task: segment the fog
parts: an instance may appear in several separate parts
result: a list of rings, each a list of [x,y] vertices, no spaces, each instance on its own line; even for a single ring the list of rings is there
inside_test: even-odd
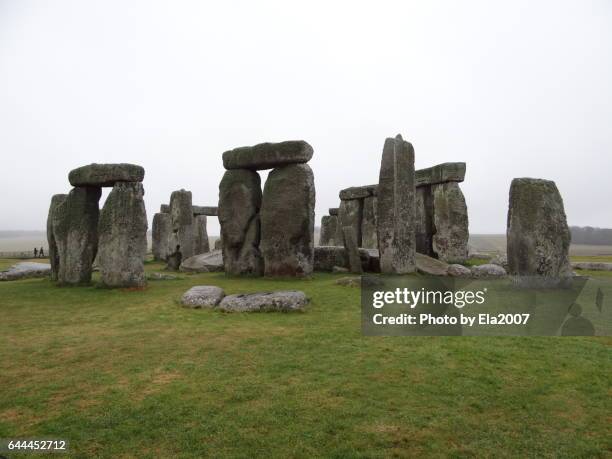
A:
[[[505,233],[509,184],[513,177],[531,176],[555,180],[563,196],[569,224],[612,227],[612,209],[609,188],[612,159],[612,1],[598,1],[357,1],[91,2],[0,0],[0,146],[2,178],[0,182],[0,229],[43,230],[51,195],[69,191],[68,171],[90,162],[131,162],[144,166],[147,213],[149,220],[174,189],[191,189],[196,205],[217,205],[223,151],[239,146],[292,139],[305,139],[316,149],[311,165],[315,173],[317,224],[328,207],[337,207],[339,189],[376,182],[384,138],[400,133],[415,146],[417,169],[448,161],[466,161],[467,173],[463,188],[468,203],[471,233]],[[209,222],[209,234],[219,234],[215,218]]]

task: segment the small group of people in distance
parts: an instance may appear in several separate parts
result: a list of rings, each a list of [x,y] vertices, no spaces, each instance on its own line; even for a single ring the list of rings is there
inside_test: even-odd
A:
[[[40,249],[34,248],[33,252],[34,254],[34,258],[44,258],[44,250],[42,246]]]

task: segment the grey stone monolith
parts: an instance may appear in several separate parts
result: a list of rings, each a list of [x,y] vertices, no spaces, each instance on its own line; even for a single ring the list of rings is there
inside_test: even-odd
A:
[[[378,249],[377,230],[376,218],[377,212],[377,196],[369,196],[363,200],[363,207],[361,225],[361,247],[365,248],[374,249]]]
[[[194,251],[196,255],[207,253],[210,251],[210,248],[207,230],[207,217],[204,215],[196,215],[194,218],[194,232],[195,230],[194,239],[195,237],[194,246]]]
[[[521,276],[533,276],[549,278],[569,278],[572,273],[569,258],[569,251],[571,236],[567,221],[562,198],[555,183],[547,180],[528,178],[517,178],[512,181],[510,190],[507,226],[507,255],[510,274]]]
[[[264,260],[265,276],[307,276],[313,272],[314,258],[315,189],[313,172],[308,164],[295,164],[277,168],[271,171],[265,184],[261,212],[262,235],[261,244],[261,249]],[[224,236],[224,245],[226,240]]]
[[[395,138],[386,139],[383,151],[380,171],[379,184],[377,192],[377,211],[378,240],[380,256],[381,272],[400,274],[411,273],[415,271],[415,185],[414,150],[411,144],[405,141],[399,135]]]
[[[184,190],[180,190],[172,192],[170,202],[170,212],[172,223],[172,232],[169,239],[169,252],[173,253],[178,250],[181,254],[183,260],[195,255],[195,240],[194,219],[192,205],[192,192]]]
[[[99,227],[99,248],[98,261],[101,285],[114,288],[121,287],[143,287],[146,283],[144,267],[144,261],[147,249],[147,230],[148,226],[145,205],[143,184],[135,182],[117,182],[111,191],[100,213]]]
[[[338,220],[337,216],[328,215],[322,217],[321,221],[321,225],[319,243],[320,246],[331,246],[336,245],[336,240],[337,224]]]
[[[69,193],[65,200],[57,206],[53,214],[53,233],[59,258],[59,268],[57,272],[57,281],[61,284],[75,285],[88,283],[91,281],[92,265],[97,253],[98,245],[99,200],[101,195],[101,187],[75,187]]]
[[[259,248],[261,236],[260,211],[262,200],[261,179],[257,172],[245,169],[226,170],[219,186],[219,204],[218,209],[221,231],[223,259],[226,273],[232,275],[252,275],[259,276],[263,274],[263,259]]]
[[[349,264],[349,270],[353,273],[362,273],[362,267],[361,260],[359,252],[359,247],[357,243],[357,233],[356,228],[350,226],[346,226],[342,228],[343,234],[343,244],[346,250],[348,256]]]
[[[58,206],[62,204],[66,199],[68,195],[66,194],[57,194],[52,197],[47,220],[47,231],[48,251],[51,269],[50,276],[53,281],[57,281],[58,277],[60,262],[56,239],[53,230],[53,224],[54,216],[57,210]]]
[[[433,249],[433,235],[435,234],[434,219],[433,197],[431,185],[424,185],[416,188],[415,201],[415,227],[416,249],[417,252],[434,258],[436,255]]]
[[[170,252],[170,236],[172,232],[172,220],[169,213],[155,213],[152,224],[152,251],[154,260],[161,261],[165,261]]]
[[[363,216],[363,199],[352,199],[350,200],[343,200],[341,201],[338,213],[338,220],[336,238],[336,243],[339,245],[343,245],[344,236],[343,229],[346,225],[355,228],[358,247],[362,245],[362,239],[361,224]]]
[[[436,231],[433,237],[432,246],[437,258],[448,263],[462,263],[467,260],[468,252],[469,228],[467,205],[463,194],[457,182],[448,182],[432,185],[433,205],[433,221]]]

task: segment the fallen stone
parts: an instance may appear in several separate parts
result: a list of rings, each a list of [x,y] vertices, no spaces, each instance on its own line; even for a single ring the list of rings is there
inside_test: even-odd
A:
[[[353,227],[344,227],[343,230],[344,242],[344,246],[346,250],[348,256],[349,262],[349,268],[350,272],[359,274],[363,272],[357,241],[356,229]]]
[[[449,265],[444,262],[420,253],[416,253],[416,270],[421,273],[434,276],[447,276],[448,274]]]
[[[335,240],[336,244],[343,244],[344,237],[343,230],[344,227],[353,227],[356,231],[357,244],[360,248],[362,245],[362,240],[361,223],[363,216],[363,200],[343,200],[340,205],[338,218],[337,229]]]
[[[225,168],[229,170],[236,169],[242,169],[259,170],[276,168],[292,164],[306,163],[313,157],[313,149],[306,141],[286,141],[278,143],[264,143],[253,146],[237,148],[223,153],[223,164]]]
[[[506,270],[502,267],[498,265],[490,264],[482,264],[484,265],[473,266],[471,270],[473,277],[478,278],[484,278],[503,277],[507,275]]]
[[[414,150],[411,144],[405,141],[399,135],[395,138],[386,139],[383,151],[377,195],[378,199],[377,204],[378,213],[377,217],[381,272],[386,273],[406,274],[414,272],[416,268],[415,257],[416,250],[415,231],[415,189]]]
[[[338,217],[329,215],[327,216],[323,216],[321,220],[321,225],[319,241],[319,245],[327,246],[330,245],[336,245],[336,235],[337,231]]]
[[[147,250],[147,233],[148,225],[144,199],[144,189],[141,183],[118,182],[113,188],[105,202],[104,206],[100,213],[99,224],[99,244],[98,263],[100,271],[100,281],[101,285],[114,288],[121,287],[142,287],[147,283],[144,268],[144,261]]]
[[[448,182],[463,182],[465,178],[466,168],[466,164],[463,162],[457,162],[455,163],[444,163],[429,168],[417,170],[415,178],[416,186],[431,185]]]
[[[29,278],[42,278],[50,276],[52,267],[51,264],[28,262],[20,262],[10,267],[8,270],[0,272],[0,281],[11,281]]]
[[[540,179],[519,178],[513,180],[511,184],[508,215],[507,242],[507,255],[510,274],[521,276],[539,276],[551,278],[565,278],[570,277],[572,272],[569,259],[569,249],[571,237],[567,222],[562,198],[554,182]]]
[[[365,248],[378,249],[377,226],[376,220],[377,210],[377,197],[373,196],[363,199],[363,206],[361,226],[361,247]]]
[[[221,228],[222,247],[226,273],[232,275],[252,275],[259,276],[263,274],[263,259],[259,249],[261,232],[259,214],[262,201],[262,196],[260,176],[257,172],[244,169],[226,171],[219,185],[219,220]]]
[[[194,218],[194,255],[202,254],[210,252],[210,248],[207,230],[207,217],[204,215],[196,215]]]
[[[213,308],[217,306],[225,296],[224,290],[219,287],[213,286],[194,286],[182,296],[181,303],[183,306],[193,308]]]
[[[184,260],[180,266],[180,271],[201,273],[208,272],[220,272],[224,271],[223,255],[221,250],[216,250],[211,252],[197,255]]]
[[[277,292],[231,295],[225,297],[221,302],[218,307],[221,311],[228,312],[284,312],[303,311],[308,302],[306,295],[300,291],[277,291]]]
[[[147,276],[146,276],[148,280],[158,281],[169,280],[176,280],[181,278],[179,276],[168,274],[155,272],[153,273],[147,274]]]
[[[169,239],[169,253],[180,252],[182,260],[195,255],[195,221],[192,208],[192,192],[181,189],[182,190],[172,192],[170,202],[170,213],[172,224],[172,232]]]
[[[349,273],[349,269],[347,268],[338,266],[334,266],[332,269],[332,272],[335,273]]]
[[[53,215],[53,233],[56,241],[57,253],[59,257],[59,268],[57,278],[58,283],[71,285],[86,284],[91,281],[92,265],[98,250],[98,231],[99,209],[98,205],[101,194],[101,187],[76,187],[71,190],[66,199],[57,206]]]
[[[604,271],[612,271],[612,263],[600,262],[574,262],[570,264],[574,269],[581,270]]]
[[[264,188],[261,212],[261,242],[260,246],[263,257],[266,276],[306,276],[312,274],[314,263],[314,245],[315,193],[314,178],[311,168],[306,164],[295,164],[277,168],[270,172]]]
[[[335,283],[338,285],[350,287],[360,287],[361,285],[361,277],[345,277],[338,279]]]
[[[59,205],[65,201],[68,195],[64,194],[57,194],[52,197],[47,220],[47,231],[48,251],[51,269],[51,280],[57,281],[60,264],[60,260],[55,236],[53,230],[53,223],[54,215]]]
[[[329,215],[334,216],[338,216],[339,210],[339,208],[329,208]]]
[[[333,272],[334,267],[342,267],[348,269],[349,263],[348,255],[344,246],[318,246],[314,248],[314,271]],[[378,251],[359,248],[359,254],[363,271],[368,272],[380,272],[379,265]]]
[[[468,254],[468,243],[469,237],[467,205],[463,194],[456,181],[432,185],[433,203],[433,222],[435,229],[432,242],[433,249],[439,259],[449,263],[462,263],[466,261]]]
[[[218,207],[204,206],[193,206],[193,212],[194,216],[218,216]]]
[[[91,186],[94,187],[112,187],[118,182],[142,182],[144,179],[145,171],[143,167],[137,165],[124,163],[120,164],[93,164],[80,167],[69,172],[69,181],[72,186],[77,187]]]
[[[155,213],[152,224],[152,251],[154,260],[161,261],[165,261],[170,253],[170,239],[172,232],[172,220],[169,213]]]
[[[339,196],[341,200],[350,200],[361,199],[366,198],[373,195],[378,185],[367,185],[365,186],[352,187],[344,189],[339,192]]]
[[[447,273],[449,276],[454,277],[470,277],[472,273],[470,269],[460,264],[451,264],[448,268]]]

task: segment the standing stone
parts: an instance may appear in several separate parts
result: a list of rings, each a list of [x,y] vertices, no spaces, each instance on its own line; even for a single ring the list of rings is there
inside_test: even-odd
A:
[[[154,259],[158,261],[166,261],[167,256],[171,253],[170,238],[172,231],[172,220],[169,213],[155,213],[152,224],[152,250]]]
[[[192,206],[192,193],[189,191],[182,190],[171,193],[170,206],[170,212],[172,223],[172,231],[169,244],[170,244],[169,251],[172,253],[178,250],[181,254],[183,259],[189,258],[195,254],[194,220]]]
[[[415,227],[416,249],[417,253],[421,253],[430,257],[435,257],[436,255],[433,249],[433,237],[435,232],[434,221],[434,213],[432,187],[428,185],[416,187],[415,202]]]
[[[346,250],[348,256],[349,262],[349,270],[353,273],[362,273],[362,269],[361,260],[359,252],[359,248],[357,242],[357,232],[355,228],[347,226],[342,228],[344,239],[343,237],[344,246]]]
[[[360,246],[364,248],[378,249],[376,216],[377,214],[377,196],[371,196],[363,199],[363,208],[361,226],[361,234],[362,240]]]
[[[261,232],[259,215],[262,199],[261,182],[259,174],[254,171],[244,169],[226,170],[219,186],[219,203],[218,210],[221,229],[222,249],[226,274],[241,275],[247,274],[259,276],[263,274],[263,259],[259,249]]]
[[[447,182],[432,186],[435,233],[433,237],[433,249],[439,259],[448,263],[462,263],[466,261],[468,254],[468,243],[469,235],[467,205],[464,196],[457,182]]]
[[[569,260],[569,249],[571,237],[567,222],[562,198],[554,182],[540,179],[524,178],[517,178],[512,181],[510,192],[507,226],[507,254],[510,274],[522,276],[539,276],[549,278],[563,278],[571,276],[572,272]]]
[[[350,200],[342,200],[339,209],[338,222],[337,227],[336,240],[339,245],[344,240],[343,227],[348,226],[355,228],[358,247],[362,245],[362,237],[361,224],[363,216],[363,199],[352,199]]]
[[[56,207],[53,217],[53,229],[59,260],[59,269],[57,273],[57,279],[60,284],[85,284],[91,282],[92,264],[98,249],[98,237],[99,201],[101,194],[101,187],[74,187],[64,201]]]
[[[321,226],[319,244],[321,246],[330,246],[337,245],[336,240],[337,224],[338,220],[337,216],[327,215],[329,216],[323,216],[321,222]]]
[[[220,236],[214,243],[214,249],[215,251],[220,250],[222,250],[223,244],[222,239]]]
[[[195,240],[195,254],[197,255],[205,253],[209,253],[210,249],[207,231],[207,217],[204,215],[197,215],[194,219],[194,228],[195,232],[194,236]]]
[[[261,248],[264,259],[265,274],[269,276],[306,276],[312,274],[314,262],[314,248],[315,190],[313,172],[307,164],[295,164],[277,168],[270,172],[264,188],[262,210],[261,208],[262,234]]]
[[[57,281],[58,277],[60,262],[56,240],[53,230],[53,224],[54,216],[57,210],[58,206],[62,204],[66,199],[68,195],[64,194],[57,194],[52,197],[47,220],[47,234],[48,248],[51,270],[51,278],[53,281]]]
[[[145,206],[143,198],[144,192],[142,183],[117,182],[111,191],[100,213],[99,230],[99,248],[98,261],[101,277],[101,284],[108,287],[143,287],[146,283],[144,261],[147,249],[147,241],[146,237],[148,225]]]
[[[377,195],[378,199],[377,210],[378,239],[380,255],[381,272],[398,274],[411,273],[415,271],[415,187],[414,150],[411,144],[405,141],[398,135],[395,139],[391,138],[386,139],[383,151]]]

